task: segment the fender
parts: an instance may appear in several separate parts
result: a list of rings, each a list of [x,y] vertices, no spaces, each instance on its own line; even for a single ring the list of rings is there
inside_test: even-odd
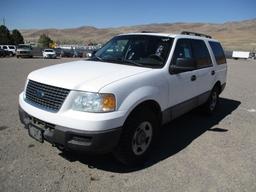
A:
[[[144,86],[137,89],[136,89],[129,94],[127,96],[120,105],[118,110],[122,111],[126,111],[126,119],[130,113],[140,104],[146,101],[152,100],[158,103],[160,107],[161,111],[163,111],[168,104],[168,88],[164,89],[166,88],[161,87],[161,91],[158,87],[150,86]]]

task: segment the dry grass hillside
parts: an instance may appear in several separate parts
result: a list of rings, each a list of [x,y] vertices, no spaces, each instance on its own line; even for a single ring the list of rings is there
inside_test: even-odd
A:
[[[131,32],[149,31],[171,33],[176,33],[185,30],[197,32],[204,33],[208,34],[221,41],[226,50],[251,50],[256,49],[256,18],[255,19],[237,22],[229,22],[221,24],[197,23],[172,23],[154,24],[131,26],[127,27],[109,28],[98,28],[87,26],[78,28],[66,29],[47,29],[39,30],[35,29],[27,30],[21,30],[22,33],[26,41],[30,41],[37,42],[40,35],[44,33],[50,36],[53,40],[58,41],[62,43],[73,43],[86,44],[91,42],[94,43],[103,43],[110,39],[113,36],[117,34]]]

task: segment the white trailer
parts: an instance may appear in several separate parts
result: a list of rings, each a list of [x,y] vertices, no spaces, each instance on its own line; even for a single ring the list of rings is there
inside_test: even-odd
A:
[[[240,51],[233,51],[232,56],[232,58],[237,59],[248,59],[250,56],[250,52]]]

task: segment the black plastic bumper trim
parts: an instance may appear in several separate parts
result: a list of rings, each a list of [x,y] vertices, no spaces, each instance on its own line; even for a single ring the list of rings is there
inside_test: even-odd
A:
[[[106,153],[113,151],[118,144],[122,129],[121,127],[102,131],[85,131],[81,130],[73,129],[66,127],[55,125],[54,129],[43,129],[43,135],[45,140],[54,145],[69,150],[83,151],[91,153],[95,153],[99,154]],[[24,124],[25,128],[28,128],[29,124],[31,123],[29,119],[33,116],[28,115],[19,105],[19,115],[21,123]]]

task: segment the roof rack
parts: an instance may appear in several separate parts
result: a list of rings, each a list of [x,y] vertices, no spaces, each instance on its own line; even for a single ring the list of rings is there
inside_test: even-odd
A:
[[[187,31],[182,31],[181,34],[186,35],[191,35],[203,37],[210,38],[211,40],[212,37],[208,35],[200,33],[193,32]]]
[[[156,33],[158,32],[150,31],[143,30],[143,31],[140,32],[143,33]]]

